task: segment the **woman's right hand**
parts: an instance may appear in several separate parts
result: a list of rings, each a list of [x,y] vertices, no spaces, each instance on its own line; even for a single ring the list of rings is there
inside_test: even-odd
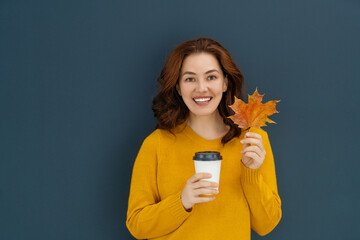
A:
[[[211,178],[211,174],[209,173],[197,173],[191,177],[187,182],[182,192],[181,197],[182,203],[186,211],[190,211],[193,205],[197,203],[209,202],[214,200],[215,198],[214,196],[210,197],[199,197],[199,195],[211,195],[218,194],[219,191],[215,189],[208,189],[210,188],[214,188],[218,187],[218,183],[214,182],[204,181],[199,181],[202,179]]]

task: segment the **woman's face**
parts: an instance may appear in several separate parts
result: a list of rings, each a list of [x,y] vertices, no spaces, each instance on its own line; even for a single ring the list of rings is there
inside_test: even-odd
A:
[[[179,82],[176,87],[184,102],[192,115],[197,116],[204,116],[213,114],[217,112],[217,108],[221,100],[223,92],[225,92],[227,88],[227,80],[224,76],[216,57],[208,53],[196,53],[188,56],[184,59],[181,71],[180,72]]]

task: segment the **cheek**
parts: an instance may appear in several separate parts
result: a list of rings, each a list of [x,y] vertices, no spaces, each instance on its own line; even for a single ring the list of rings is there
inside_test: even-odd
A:
[[[225,90],[226,92],[226,85],[223,83],[221,83],[217,85],[216,88],[216,93],[219,95],[223,93]]]
[[[180,86],[179,88],[182,96],[185,97],[189,95],[190,95],[191,91],[190,86],[186,85],[180,85]]]

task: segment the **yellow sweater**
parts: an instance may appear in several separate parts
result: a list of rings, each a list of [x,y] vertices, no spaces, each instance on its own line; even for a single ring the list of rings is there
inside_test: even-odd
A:
[[[267,133],[261,129],[249,129],[262,136],[266,154],[264,162],[260,168],[255,170],[247,168],[241,162],[241,151],[243,146],[240,142],[244,135],[244,131],[239,138],[234,138],[225,145],[221,145],[221,138],[213,140],[208,140],[199,136],[185,122],[174,129],[174,135],[167,131],[157,129],[146,138],[143,143],[134,164],[131,182],[126,225],[131,234],[137,239],[180,240],[192,239],[197,240],[239,239],[246,240],[250,239],[252,229],[260,235],[264,235],[270,232],[277,225],[281,218],[281,202],[277,189],[274,161],[272,152]],[[194,153],[200,151],[219,151],[223,158],[221,166],[219,193],[212,202],[194,204],[190,213],[184,209],[181,200],[181,193],[187,181],[195,172],[193,157]]]

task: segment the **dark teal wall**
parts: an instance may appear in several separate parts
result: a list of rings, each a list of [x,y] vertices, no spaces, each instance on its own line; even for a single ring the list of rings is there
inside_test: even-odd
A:
[[[360,2],[355,0],[309,0],[299,1],[287,0],[247,1],[243,0],[221,1],[109,1],[105,0],[71,1],[14,1],[2,0],[0,6],[0,239],[9,240],[37,239],[41,240],[86,239],[132,239],[125,226],[128,194],[133,163],[142,141],[153,129],[155,123],[151,109],[151,101],[156,89],[155,81],[169,52],[180,42],[202,36],[214,38],[227,48],[245,75],[248,93],[252,93],[257,85],[259,93],[265,93],[264,101],[282,99],[277,108],[280,112],[271,118],[279,124],[267,126],[275,158],[279,191],[283,204],[283,217],[277,228],[268,236],[261,238],[253,234],[253,239],[299,240],[308,239],[356,239],[360,236],[359,219],[359,144],[360,32]]]

